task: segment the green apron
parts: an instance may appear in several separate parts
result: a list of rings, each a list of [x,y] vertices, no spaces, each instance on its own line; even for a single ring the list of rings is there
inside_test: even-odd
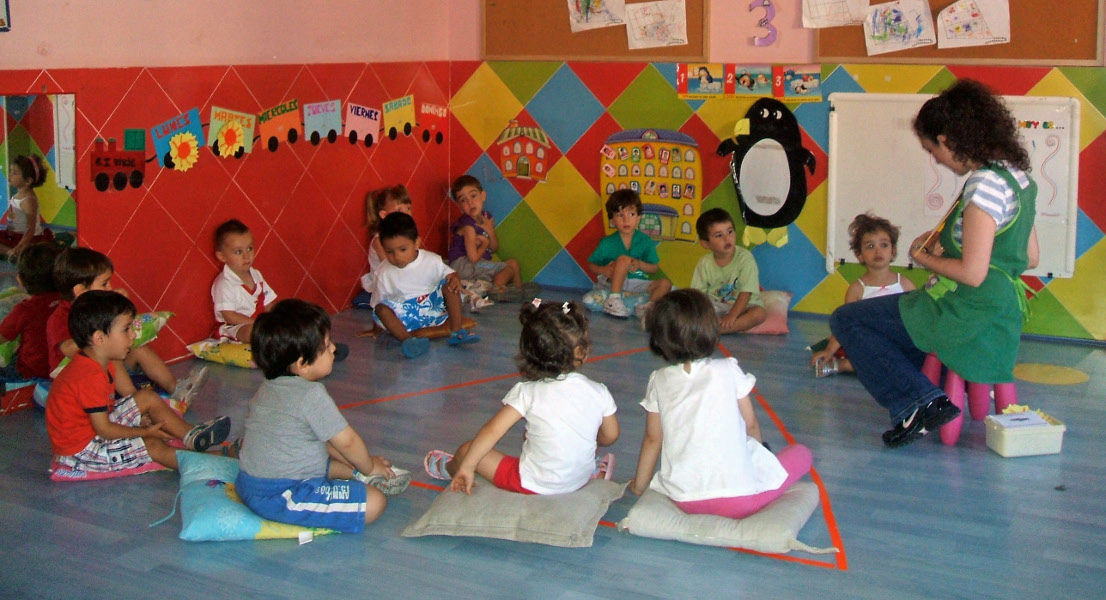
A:
[[[1027,245],[1034,224],[1037,187],[1033,179],[1023,191],[1008,170],[992,164],[986,168],[1000,175],[1017,194],[1019,202],[1016,217],[996,233],[987,277],[978,287],[961,284],[942,276],[933,276],[925,288],[901,295],[899,306],[904,324],[915,345],[924,352],[937,354],[942,363],[968,381],[979,383],[1003,383],[1012,381],[1026,309],[1025,284],[1019,278],[1028,265]],[[964,201],[962,196],[946,221],[939,239],[946,257],[962,258],[962,247],[953,240],[954,224],[963,217]]]

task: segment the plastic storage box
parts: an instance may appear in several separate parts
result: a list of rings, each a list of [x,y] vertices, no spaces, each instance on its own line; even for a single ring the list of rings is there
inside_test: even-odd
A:
[[[1061,451],[1063,435],[1067,428],[1063,423],[1048,415],[1042,419],[1036,412],[986,416],[985,420],[986,432],[986,443],[988,447],[1003,457],[1011,457],[1050,454],[1055,454]],[[1030,424],[1025,424],[1028,418]]]

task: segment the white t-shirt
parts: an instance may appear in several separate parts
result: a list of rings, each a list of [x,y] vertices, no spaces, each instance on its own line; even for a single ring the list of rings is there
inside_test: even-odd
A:
[[[756,378],[743,372],[734,358],[715,359],[706,358],[692,362],[690,373],[685,371],[682,363],[658,369],[651,374],[645,398],[640,404],[647,412],[660,413],[662,433],[661,463],[659,472],[653,477],[650,488],[676,501],[681,502],[752,495],[777,488],[786,481],[787,473],[773,454],[754,439],[747,437],[745,423],[739,411],[738,399],[750,394]]]
[[[277,295],[264,279],[259,271],[251,267],[250,273],[255,285],[252,293],[245,288],[241,279],[227,264],[213,282],[211,292],[214,305],[215,318],[220,324],[220,335],[228,336],[223,331],[226,324],[221,315],[221,311],[232,311],[248,316],[253,316],[259,306],[263,308],[268,306],[277,299]]]
[[[409,299],[427,295],[437,288],[441,280],[455,271],[442,261],[441,255],[420,248],[417,258],[402,268],[397,267],[388,261],[382,262],[375,278],[371,301],[373,308],[382,300],[399,303]]]
[[[377,233],[370,242],[368,252],[369,272],[361,277],[362,288],[367,292],[372,293],[374,286],[375,276],[385,261],[379,257],[373,246],[378,243],[379,237]]]
[[[606,386],[574,372],[551,379],[520,382],[511,389],[502,402],[518,411],[526,421],[526,436],[520,455],[519,471],[522,486],[538,494],[556,494],[572,492],[586,485],[595,467],[596,438],[603,418],[616,414],[616,405]]]

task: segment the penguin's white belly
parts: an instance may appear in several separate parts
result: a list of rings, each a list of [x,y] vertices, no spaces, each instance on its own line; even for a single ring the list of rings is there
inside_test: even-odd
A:
[[[741,165],[739,175],[741,196],[748,208],[757,214],[764,216],[770,216],[781,210],[789,195],[791,176],[787,155],[781,144],[773,139],[765,138],[754,144],[745,155]]]

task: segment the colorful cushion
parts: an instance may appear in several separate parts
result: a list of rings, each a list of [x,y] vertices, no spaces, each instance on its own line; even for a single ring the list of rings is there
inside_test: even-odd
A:
[[[181,480],[181,508],[182,528],[179,537],[187,541],[207,541],[298,538],[303,532],[318,536],[337,532],[328,529],[300,527],[262,519],[242,503],[235,491],[233,483],[238,473],[238,461],[232,458],[186,451],[177,451],[177,457]]]
[[[242,342],[230,340],[218,340],[209,338],[186,346],[197,358],[222,364],[244,368],[256,368],[249,345]]]
[[[783,334],[790,333],[787,322],[788,316],[788,310],[792,294],[784,291],[777,291],[767,290],[761,292],[761,299],[767,313],[767,320],[745,332],[749,334]]]
[[[626,485],[600,479],[593,480],[576,492],[556,495],[526,495],[502,490],[481,478],[470,495],[446,490],[440,493],[426,513],[408,526],[401,535],[405,537],[417,537],[431,535],[486,537],[567,547],[590,547],[599,520],[606,512],[610,503],[623,495]]]
[[[134,348],[140,347],[156,339],[160,330],[174,313],[166,311],[143,313],[136,316],[133,325],[136,333],[136,337],[132,346]]]
[[[16,304],[29,297],[27,293],[20,288],[16,287],[10,287],[0,291],[0,321],[9,314]],[[20,339],[17,336],[16,340],[10,340],[0,345],[0,367],[5,367],[9,365],[13,359]]]
[[[51,463],[49,470],[51,481],[90,481],[108,479],[133,475],[155,471],[167,470],[169,468],[152,461],[140,466],[118,471],[104,472],[91,472],[80,470],[75,470],[61,463],[55,458]]]
[[[618,523],[618,529],[635,535],[660,539],[668,539],[704,545],[744,548],[767,553],[786,553],[794,549],[814,553],[838,552],[836,548],[814,548],[796,540],[797,536],[818,505],[818,488],[812,483],[801,481],[794,485],[781,496],[760,511],[744,519],[733,519],[712,515],[695,515],[684,513],[667,497],[650,489],[645,492],[623,520]]]

